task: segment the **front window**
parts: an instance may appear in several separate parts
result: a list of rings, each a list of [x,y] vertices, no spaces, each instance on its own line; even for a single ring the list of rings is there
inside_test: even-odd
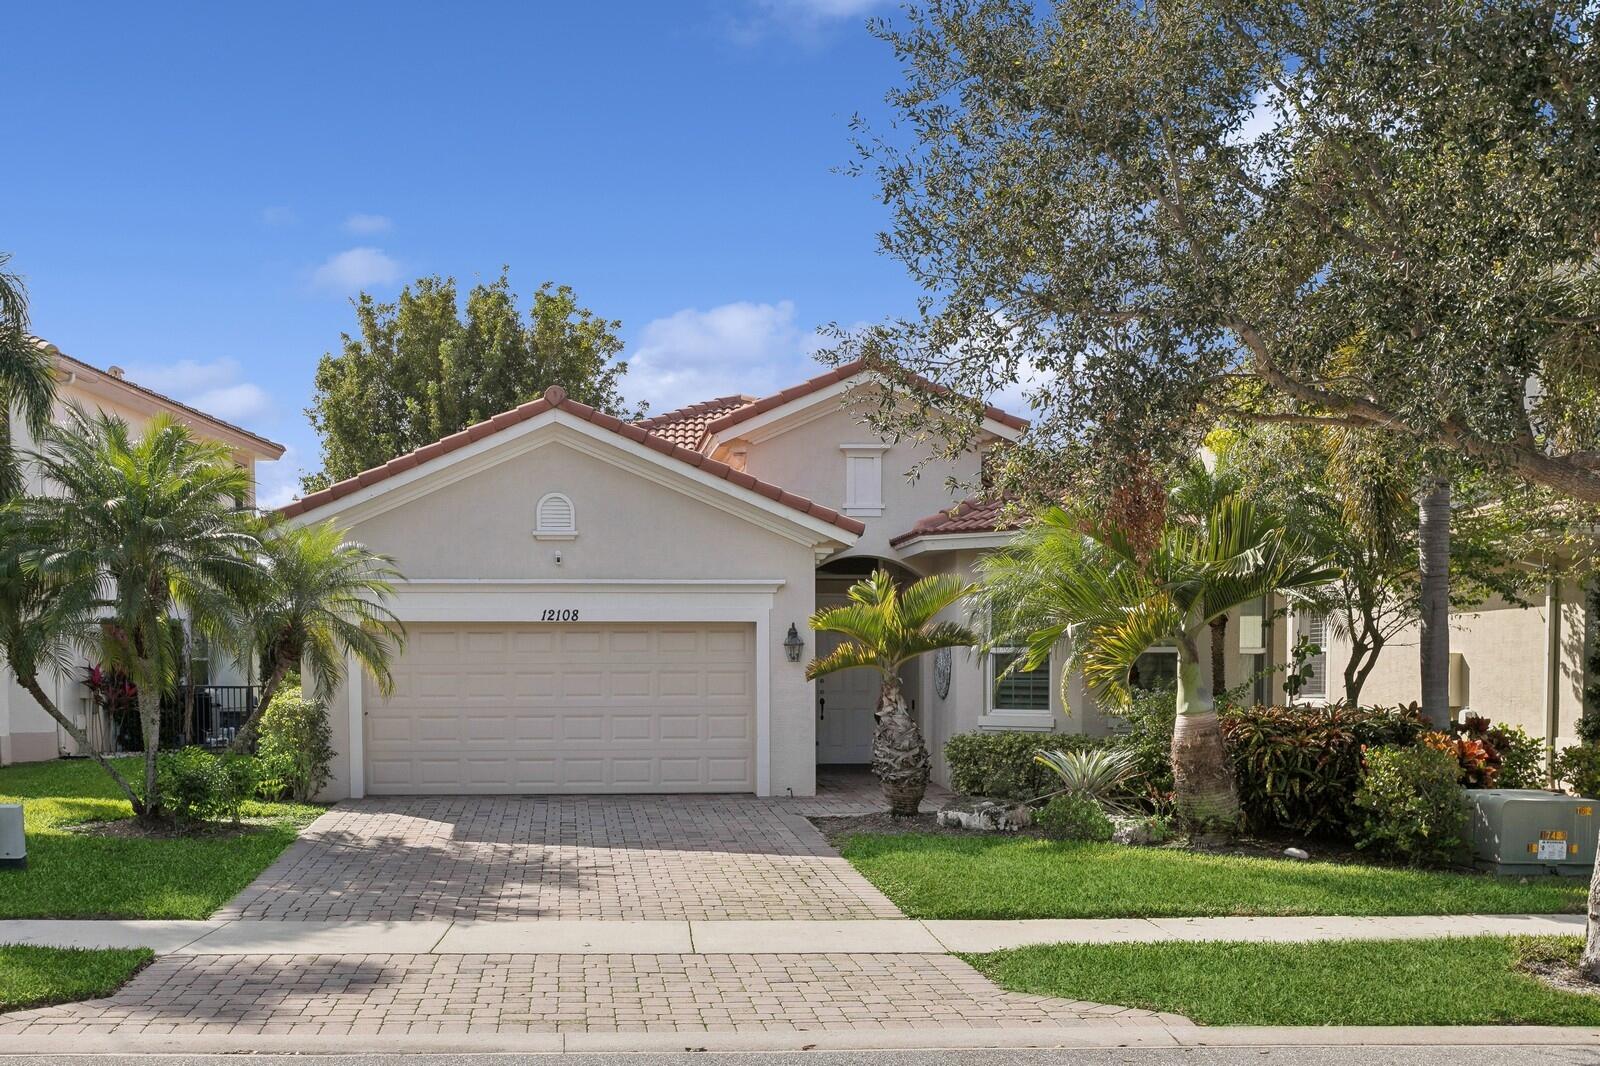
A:
[[[1311,701],[1325,700],[1327,693],[1327,663],[1328,617],[1324,612],[1306,612],[1299,616],[1299,639],[1296,650],[1297,658],[1301,665],[1301,681],[1295,694],[1301,699]]]
[[[1050,668],[1048,659],[1035,669],[1029,670],[1019,665],[1027,654],[1019,649],[999,649],[990,654],[991,710],[999,712],[1028,712],[1049,714],[1050,710]]]
[[[1129,687],[1134,690],[1152,691],[1176,687],[1178,676],[1178,659],[1177,650],[1173,648],[1153,648],[1142,653],[1135,661],[1129,672]]]

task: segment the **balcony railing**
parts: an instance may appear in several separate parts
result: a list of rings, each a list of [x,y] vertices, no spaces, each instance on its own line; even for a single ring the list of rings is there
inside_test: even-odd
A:
[[[251,685],[197,685],[182,687],[164,696],[161,703],[161,745],[163,749],[195,745],[221,749],[233,740],[237,732],[256,705],[258,688]],[[86,697],[81,702],[81,720],[92,746],[102,755],[141,751],[142,734],[136,704],[118,708],[114,713],[92,698]]]

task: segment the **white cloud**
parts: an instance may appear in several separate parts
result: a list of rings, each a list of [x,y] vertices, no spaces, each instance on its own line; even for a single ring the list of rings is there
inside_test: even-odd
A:
[[[128,380],[171,397],[220,419],[241,424],[265,415],[272,409],[272,401],[265,389],[255,383],[243,380],[242,366],[234,359],[223,358],[207,362],[181,360],[173,363],[129,367],[126,375]]]
[[[293,208],[279,205],[264,208],[261,213],[261,223],[267,226],[277,228],[295,224],[299,220]]]
[[[379,249],[371,247],[355,247],[333,255],[312,271],[311,282],[315,287],[347,294],[367,287],[391,284],[400,277],[400,263]]]
[[[291,444],[286,446],[284,454],[279,460],[258,464],[256,469],[257,483],[257,507],[269,510],[283,506],[302,494],[300,484],[304,457],[298,448]]]
[[[810,359],[821,344],[816,334],[797,325],[794,302],[786,300],[775,303],[733,302],[704,310],[688,308],[645,324],[626,355],[630,369],[622,385],[630,399],[645,399],[656,414],[702,400],[737,393],[764,395],[822,372]]]
[[[858,20],[875,11],[889,6],[889,0],[752,0],[744,13],[730,18],[727,23],[728,33],[735,42],[747,45],[762,41],[774,30],[787,30],[803,39],[814,38],[826,27],[848,20]]]
[[[347,217],[343,223],[343,229],[353,234],[364,235],[369,235],[387,232],[393,228],[393,221],[387,216],[379,214],[356,213]]]

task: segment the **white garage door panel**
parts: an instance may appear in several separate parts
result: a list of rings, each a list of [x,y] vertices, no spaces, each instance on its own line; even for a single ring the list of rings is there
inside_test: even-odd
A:
[[[410,625],[407,648],[394,669],[395,691],[387,699],[368,680],[365,695],[368,792],[375,794],[530,792],[741,792],[754,790],[754,631],[749,624],[654,624],[604,625]]]

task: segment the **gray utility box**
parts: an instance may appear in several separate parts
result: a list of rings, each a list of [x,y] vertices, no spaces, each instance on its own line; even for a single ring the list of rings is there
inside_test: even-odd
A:
[[[1489,789],[1464,791],[1469,807],[1467,834],[1475,865],[1500,874],[1556,874],[1587,878],[1595,867],[1595,850],[1600,824],[1594,814],[1599,801],[1540,790]]]
[[[22,805],[18,803],[0,804],[0,868],[18,868],[26,865],[26,847],[24,830]]]

